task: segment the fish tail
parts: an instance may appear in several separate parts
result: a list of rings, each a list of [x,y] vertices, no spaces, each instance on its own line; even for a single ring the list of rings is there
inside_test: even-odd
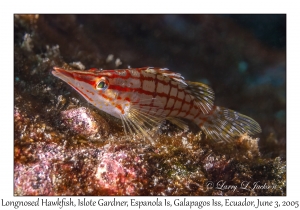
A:
[[[208,114],[200,116],[199,118],[194,120],[197,124],[210,139],[219,140],[229,142],[234,140],[236,136],[239,136],[246,133],[250,135],[254,135],[261,132],[261,127],[256,121],[249,117],[232,110],[223,107],[215,106]]]

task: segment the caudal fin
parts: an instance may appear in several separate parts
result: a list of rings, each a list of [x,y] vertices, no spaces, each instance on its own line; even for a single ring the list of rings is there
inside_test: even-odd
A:
[[[256,121],[249,117],[232,110],[226,108],[215,106],[208,115],[202,115],[200,119],[195,120],[200,127],[207,136],[212,139],[217,140],[222,140],[228,142],[234,140],[234,137],[239,136],[246,133],[250,135],[254,135],[261,132],[261,127]]]

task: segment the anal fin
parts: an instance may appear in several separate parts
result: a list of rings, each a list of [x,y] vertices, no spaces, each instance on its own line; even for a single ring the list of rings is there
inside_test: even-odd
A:
[[[189,130],[189,127],[186,122],[185,122],[179,118],[175,117],[167,117],[166,119],[172,123],[173,124],[177,126],[183,130],[185,131]]]

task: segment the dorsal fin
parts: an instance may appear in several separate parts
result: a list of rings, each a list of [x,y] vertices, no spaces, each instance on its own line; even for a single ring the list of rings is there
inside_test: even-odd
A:
[[[198,82],[193,82],[185,81],[184,77],[181,74],[173,72],[165,68],[149,67],[144,67],[139,69],[144,70],[149,73],[158,74],[160,74],[173,80],[181,84],[181,87],[189,91],[190,95],[196,100],[196,103],[204,114],[208,114],[212,108],[214,104],[214,93],[212,89],[208,86],[202,83]]]
[[[91,68],[87,71],[91,72],[100,71],[98,68]]]
[[[188,86],[187,85],[183,76],[179,73],[174,72],[169,70],[170,69],[165,68],[151,67],[144,67],[139,69],[143,70],[147,71],[145,72],[156,74],[160,74],[164,76],[174,80],[180,83],[184,86]]]
[[[212,89],[208,86],[202,83],[198,82],[194,82],[186,81],[187,85],[186,90],[188,90],[192,97],[193,96],[195,98],[199,107],[204,114],[208,114],[213,107],[214,103],[214,93]]]

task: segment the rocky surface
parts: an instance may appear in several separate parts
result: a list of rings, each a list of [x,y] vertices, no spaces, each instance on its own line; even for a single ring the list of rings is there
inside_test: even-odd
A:
[[[285,16],[267,16],[261,17],[268,25],[273,24],[272,30],[268,28],[272,42],[268,42],[245,26],[245,17],[240,16],[193,15],[15,15],[14,22],[14,187],[15,195],[286,195],[286,165],[285,161],[286,131],[286,61],[284,39],[285,25],[276,29],[276,22],[285,23]],[[77,69],[99,68],[106,69],[151,66],[166,67],[181,74],[188,80],[204,82],[212,87],[216,94],[216,104],[236,110],[253,118],[261,125],[263,132],[256,137],[242,136],[231,144],[221,144],[208,139],[197,129],[185,132],[168,123],[161,126],[155,138],[155,144],[151,144],[139,135],[125,136],[120,121],[95,108],[65,83],[54,77],[50,72],[54,65]],[[228,186],[240,186],[236,191]]]

